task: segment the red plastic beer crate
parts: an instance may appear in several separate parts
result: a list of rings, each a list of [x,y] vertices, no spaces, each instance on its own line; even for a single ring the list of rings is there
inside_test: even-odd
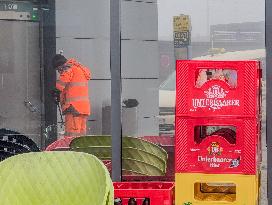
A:
[[[260,111],[260,83],[261,76],[260,63],[257,61],[208,61],[186,60],[178,60],[176,63],[176,89],[177,93],[176,102],[176,115],[179,116],[204,117],[211,116],[233,116],[256,117]]]
[[[128,204],[128,199],[132,198],[136,199],[137,203],[138,204],[142,204],[145,198],[148,198],[150,201],[150,205],[174,205],[174,182],[115,182],[113,183],[114,187],[114,198],[119,198],[122,200],[122,204],[124,205]]]
[[[225,173],[236,174],[256,174],[261,160],[260,158],[259,151],[260,134],[259,125],[260,121],[258,119],[250,118],[238,118],[234,119],[218,118],[217,119],[211,118],[186,118],[176,117],[176,145],[175,160],[176,164],[175,173],[182,173],[192,172],[199,173],[210,173],[221,174]]]

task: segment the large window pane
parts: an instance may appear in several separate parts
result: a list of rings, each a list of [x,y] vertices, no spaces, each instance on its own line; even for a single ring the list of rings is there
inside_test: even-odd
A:
[[[165,175],[169,176],[173,176],[173,164],[175,101],[175,60],[180,59],[219,60],[250,60],[257,59],[263,62],[265,58],[264,37],[264,1],[253,0],[247,1],[234,0],[230,1],[220,0],[221,1],[209,0],[201,1],[195,0],[191,1],[175,0],[170,1],[162,0],[156,1],[122,1],[122,23],[121,27],[122,39],[122,100],[131,99],[136,99],[139,103],[136,107],[130,108],[123,106],[123,126],[124,134],[147,139],[158,144],[167,151],[171,162],[168,162],[168,169],[172,172]],[[188,20],[187,29],[188,33],[178,32],[177,26],[174,21],[182,16]],[[229,78],[229,71],[221,71],[225,77]],[[211,78],[215,76],[215,72],[211,71]],[[263,63],[263,70],[265,73],[265,68]]]
[[[87,134],[97,135],[106,134],[110,135],[110,78],[110,56],[109,49],[110,43],[109,38],[110,34],[109,27],[110,18],[108,1],[87,1],[83,0],[79,1],[66,1],[56,0],[56,33],[57,37],[56,48],[56,52],[63,51],[64,55],[77,60],[90,68],[92,75],[89,85],[89,93],[91,105],[91,114],[88,119]]]

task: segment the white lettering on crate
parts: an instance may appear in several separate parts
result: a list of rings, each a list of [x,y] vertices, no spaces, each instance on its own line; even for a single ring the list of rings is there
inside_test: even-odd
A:
[[[225,90],[221,87],[218,85],[212,85],[208,90],[204,91],[205,98],[196,98],[192,99],[193,110],[192,108],[191,111],[196,111],[197,108],[207,108],[214,111],[222,108],[225,107],[240,106],[240,100],[236,99],[226,99],[227,95],[230,92],[226,90]]]

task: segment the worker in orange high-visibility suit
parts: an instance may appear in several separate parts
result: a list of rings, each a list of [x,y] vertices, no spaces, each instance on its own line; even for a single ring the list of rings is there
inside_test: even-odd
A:
[[[81,136],[86,134],[86,127],[87,119],[90,114],[90,104],[88,92],[88,81],[90,80],[91,76],[89,69],[78,62],[74,59],[67,60],[63,55],[57,53],[52,60],[52,65],[60,74],[58,79],[56,83],[56,89],[60,91],[60,98],[59,96],[62,111],[65,116],[65,136]]]

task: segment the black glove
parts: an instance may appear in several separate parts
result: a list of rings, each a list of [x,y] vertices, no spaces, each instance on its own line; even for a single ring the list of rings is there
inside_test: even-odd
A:
[[[59,90],[55,88],[55,90],[54,88],[51,92],[52,97],[53,97],[56,104],[58,104],[60,101],[60,95],[61,91],[59,91]]]

